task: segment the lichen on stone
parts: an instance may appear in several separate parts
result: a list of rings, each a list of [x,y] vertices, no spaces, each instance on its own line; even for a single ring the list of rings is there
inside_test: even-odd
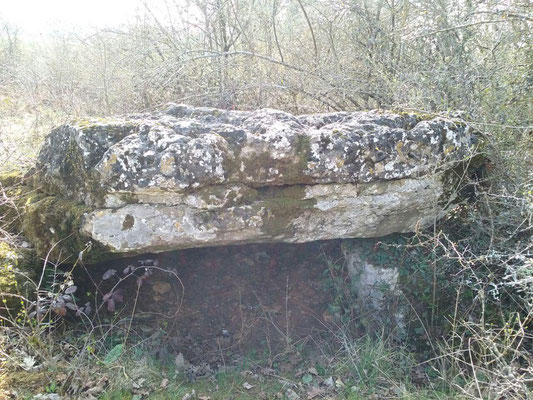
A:
[[[33,187],[44,194],[28,203],[24,227],[42,252],[61,239],[62,248],[73,252],[90,239],[101,246],[101,252],[130,253],[252,242],[298,242],[345,237],[373,237],[412,230],[444,215],[451,204],[456,175],[471,159],[477,140],[473,130],[465,124],[441,117],[382,111],[330,113],[296,116],[278,110],[234,111],[170,104],[166,111],[149,114],[137,114],[122,118],[78,120],[53,130],[46,140],[40,154]]]
[[[80,230],[85,213],[89,211],[90,207],[80,204],[69,199],[65,199],[58,196],[47,196],[41,195],[28,198],[23,214],[22,226],[25,236],[31,241],[39,255],[48,256],[51,261],[66,260],[70,262],[74,262],[79,253],[91,243],[91,249],[90,256],[86,257],[86,261],[96,261],[108,254],[108,249],[100,244],[91,242],[91,238],[84,235]]]

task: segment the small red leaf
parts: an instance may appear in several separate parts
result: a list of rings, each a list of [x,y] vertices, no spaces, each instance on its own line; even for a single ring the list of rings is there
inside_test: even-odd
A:
[[[64,305],[62,305],[58,306],[52,307],[52,311],[59,315],[64,316],[66,315],[66,309]]]
[[[107,307],[108,311],[113,312],[115,311],[115,301],[113,299],[109,299],[108,304],[107,302]]]
[[[105,280],[109,279],[110,278],[116,274],[116,270],[114,269],[109,269],[103,274],[102,279]]]
[[[123,302],[123,296],[120,294],[116,292],[114,292],[112,297],[115,302]]]

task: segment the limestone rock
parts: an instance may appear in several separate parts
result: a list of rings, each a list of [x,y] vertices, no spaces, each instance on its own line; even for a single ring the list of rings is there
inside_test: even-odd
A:
[[[422,119],[413,114],[396,114],[382,111],[337,113],[297,116],[269,109],[254,111],[230,111],[170,104],[165,112],[105,120],[94,119],[74,122],[55,129],[47,138],[39,156],[35,185],[55,199],[67,200],[87,210],[75,225],[76,233],[115,253],[140,253],[206,246],[275,241],[302,242],[322,239],[381,236],[394,232],[407,232],[431,222],[445,213],[453,192],[453,169],[471,158],[477,139],[470,127],[441,117]]]
[[[342,242],[342,250],[353,291],[357,296],[357,305],[366,319],[365,323],[369,329],[390,329],[395,331],[395,335],[400,337],[406,333],[406,327],[405,316],[407,311],[405,302],[402,296],[401,286],[399,277],[400,273],[399,266],[403,257],[401,253],[406,240],[400,235],[390,235],[385,237],[376,239],[347,239]]]

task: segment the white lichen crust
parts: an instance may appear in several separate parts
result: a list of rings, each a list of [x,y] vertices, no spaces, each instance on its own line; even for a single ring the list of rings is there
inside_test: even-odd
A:
[[[75,122],[55,129],[48,137],[39,157],[36,180],[43,191],[90,207],[93,211],[86,214],[80,225],[80,232],[115,252],[145,252],[204,246],[276,241],[297,242],[346,237],[376,237],[395,232],[411,231],[443,215],[449,191],[443,179],[450,170],[471,157],[477,139],[468,125],[437,117],[422,119],[413,114],[396,114],[382,111],[337,113],[297,116],[274,110],[230,111],[170,104],[166,112],[105,120],[95,119]]]

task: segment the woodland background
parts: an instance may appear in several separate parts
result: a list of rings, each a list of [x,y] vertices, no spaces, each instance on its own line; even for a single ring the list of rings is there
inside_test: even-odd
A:
[[[0,172],[14,174],[26,172],[34,160],[44,135],[54,126],[74,118],[155,111],[169,101],[229,109],[244,110],[271,107],[298,114],[320,112],[383,109],[421,113],[436,113],[462,118],[482,134],[484,164],[473,181],[464,182],[469,198],[434,229],[419,233],[407,249],[422,249],[425,259],[412,260],[406,267],[413,285],[405,291],[421,303],[412,309],[417,341],[403,347],[385,337],[355,337],[348,323],[335,337],[342,349],[328,367],[336,371],[347,365],[356,382],[345,398],[413,398],[524,399],[532,395],[533,369],[531,321],[533,317],[533,3],[529,0],[192,0],[181,2],[168,0],[157,11],[148,1],[132,23],[108,28],[69,30],[60,29],[37,39],[24,36],[18,28],[3,19],[0,5]],[[70,345],[77,356],[59,367],[53,356],[58,351],[49,325],[36,324],[24,313],[3,320],[0,364],[7,370],[0,377],[13,376],[29,358],[53,364],[54,387],[46,386],[53,393],[62,385],[57,370],[84,375],[79,371],[91,371],[117,349],[101,337],[71,335]],[[19,244],[13,221],[21,207],[17,200],[17,178],[0,180],[0,261],[2,291],[14,286],[6,280],[15,274],[14,254]],[[126,383],[117,378],[117,385],[101,398],[132,398],[124,393]],[[337,305],[349,314],[351,301],[344,288],[338,288]],[[133,369],[151,371],[160,379],[160,367],[134,364]],[[426,376],[423,393],[412,378],[422,370]],[[375,380],[356,381],[360,368]],[[388,395],[375,395],[377,387],[387,390]],[[241,379],[237,375],[225,379],[233,384]],[[13,359],[20,352],[22,361]]]

